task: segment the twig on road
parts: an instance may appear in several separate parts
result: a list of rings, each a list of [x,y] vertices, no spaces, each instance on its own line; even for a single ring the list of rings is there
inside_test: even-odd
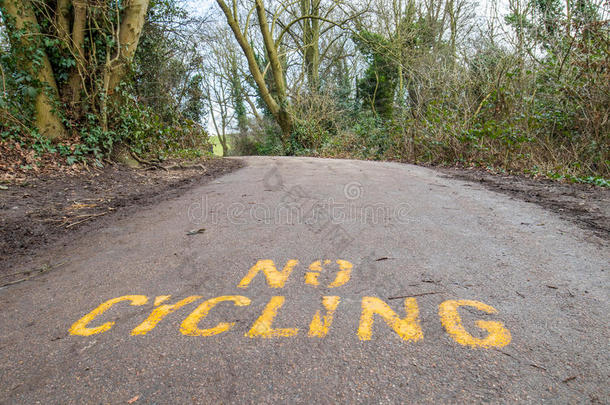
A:
[[[444,291],[436,291],[432,292],[428,292],[410,295],[402,296],[389,297],[388,300],[393,300],[407,298],[414,297],[418,297],[422,296],[438,294],[445,293]]]
[[[47,264],[38,269],[20,272],[10,274],[2,276],[2,278],[5,278],[22,274],[29,276],[16,280],[0,285],[0,289],[8,286],[17,284],[28,280],[36,276],[47,272],[61,266],[68,261],[64,261],[52,266]]]
[[[109,211],[101,213],[89,215],[85,219],[69,224],[65,226],[66,229],[71,228],[71,227],[82,223],[97,217],[99,217],[107,214],[112,211],[109,210]]]
[[[532,367],[543,370],[543,371],[547,371],[547,369],[541,366],[537,365],[533,363],[528,364]]]

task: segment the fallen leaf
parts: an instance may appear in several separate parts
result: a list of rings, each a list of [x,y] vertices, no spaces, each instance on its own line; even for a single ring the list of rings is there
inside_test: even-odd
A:
[[[135,396],[126,402],[129,404],[131,404],[135,402],[139,399],[139,395]]]
[[[201,228],[199,229],[192,230],[188,232],[187,231],[187,235],[191,236],[192,235],[200,234],[204,233],[206,229],[205,228]]]

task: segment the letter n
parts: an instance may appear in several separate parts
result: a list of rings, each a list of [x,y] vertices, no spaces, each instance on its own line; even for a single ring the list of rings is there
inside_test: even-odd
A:
[[[376,314],[381,316],[384,320],[403,340],[407,341],[411,340],[416,341],[423,339],[423,333],[418,321],[419,311],[415,298],[406,298],[404,304],[406,313],[406,317],[401,319],[385,302],[375,297],[363,297],[362,302],[362,311],[358,331],[358,338],[363,341],[370,340],[372,335],[373,317]]]
[[[238,286],[240,288],[246,288],[257,274],[262,271],[266,277],[267,283],[270,288],[283,288],[286,281],[295,267],[299,262],[296,260],[288,260],[288,261],[282,271],[277,270],[273,261],[271,260],[259,260],[249,271],[247,275],[242,279]]]

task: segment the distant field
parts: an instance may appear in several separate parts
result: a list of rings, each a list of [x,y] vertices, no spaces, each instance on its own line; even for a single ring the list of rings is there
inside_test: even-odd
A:
[[[213,145],[213,150],[214,154],[218,156],[222,156],[222,147],[218,139],[218,136],[209,136],[210,141]],[[230,149],[230,144],[228,140],[227,142]]]

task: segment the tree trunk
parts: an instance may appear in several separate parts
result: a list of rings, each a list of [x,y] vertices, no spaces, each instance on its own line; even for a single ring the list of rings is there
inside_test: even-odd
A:
[[[51,140],[58,140],[67,136],[67,132],[54,105],[59,102],[59,95],[53,71],[47,55],[43,54],[39,66],[33,66],[31,55],[18,55],[17,59],[22,70],[32,75],[42,84],[35,99],[35,116],[36,126],[41,135]],[[7,14],[5,20],[11,39],[12,52],[19,53],[19,48],[26,49],[33,45],[40,46],[37,42],[40,37],[39,26],[31,4],[29,0],[0,0],[0,7],[4,7]],[[29,30],[26,35],[14,36],[15,31]],[[7,22],[7,17],[12,23]]]
[[[310,16],[315,18],[307,18],[303,20],[303,35],[304,57],[304,63],[309,87],[311,92],[318,92],[320,84],[319,74],[320,54],[319,48],[320,28],[320,22],[318,18],[320,13],[320,0],[301,0],[301,10],[302,16]]]
[[[128,66],[132,61],[135,54],[145,20],[149,4],[149,0],[129,0],[123,12],[119,35],[119,44],[120,48],[118,60],[109,68],[108,87],[111,93],[117,87],[126,74]]]
[[[72,43],[76,60],[76,66],[72,71],[69,80],[69,85],[72,99],[72,103],[75,107],[79,105],[82,88],[82,80],[85,68],[84,42],[85,38],[85,30],[87,11],[87,7],[86,0],[76,0],[74,3],[74,18],[72,32]]]
[[[293,124],[292,119],[287,109],[288,105],[286,85],[282,63],[278,53],[278,49],[270,31],[267,21],[266,12],[262,0],[256,0],[256,9],[259,22],[259,26],[263,39],[273,76],[276,95],[279,106],[279,110],[275,115],[282,132],[283,143],[286,143],[292,131]]]
[[[129,0],[122,14],[122,18],[118,34],[118,41],[119,51],[115,59],[110,59],[108,54],[104,75],[104,95],[111,95],[123,79],[128,70],[129,65],[133,60],[135,54],[147,13],[149,4],[149,0]],[[127,145],[120,145],[113,150],[113,156],[115,160],[131,167],[138,167],[139,163],[133,158]],[[104,98],[101,108],[102,118],[102,126],[106,132],[108,128],[107,119],[107,98]]]
[[[70,0],[57,0],[55,18],[57,29],[58,35],[64,44],[68,45],[70,42],[70,33],[69,29],[70,13]]]
[[[293,127],[293,122],[292,118],[290,114],[286,109],[281,109],[278,115],[277,120],[282,132],[284,146],[290,137]]]
[[[286,98],[286,86],[284,78],[283,69],[282,65],[275,42],[269,29],[265,9],[262,0],[256,0],[256,9],[259,22],[259,26],[263,39],[265,48],[271,68],[274,81],[274,85],[280,106]]]
[[[227,135],[223,134],[222,137],[219,133],[218,138],[222,148],[222,156],[225,157],[227,156],[228,152],[228,146],[226,136]]]
[[[256,9],[259,22],[259,27],[264,40],[264,44],[271,67],[273,78],[274,89],[277,101],[271,94],[258,65],[253,49],[239,26],[237,19],[223,0],[217,0],[238,43],[247,59],[250,72],[258,88],[262,98],[282,130],[282,139],[284,143],[288,140],[293,128],[293,122],[288,110],[288,102],[286,94],[286,86],[283,69],[276,45],[271,35],[267,21],[266,12],[262,0],[256,0]]]

